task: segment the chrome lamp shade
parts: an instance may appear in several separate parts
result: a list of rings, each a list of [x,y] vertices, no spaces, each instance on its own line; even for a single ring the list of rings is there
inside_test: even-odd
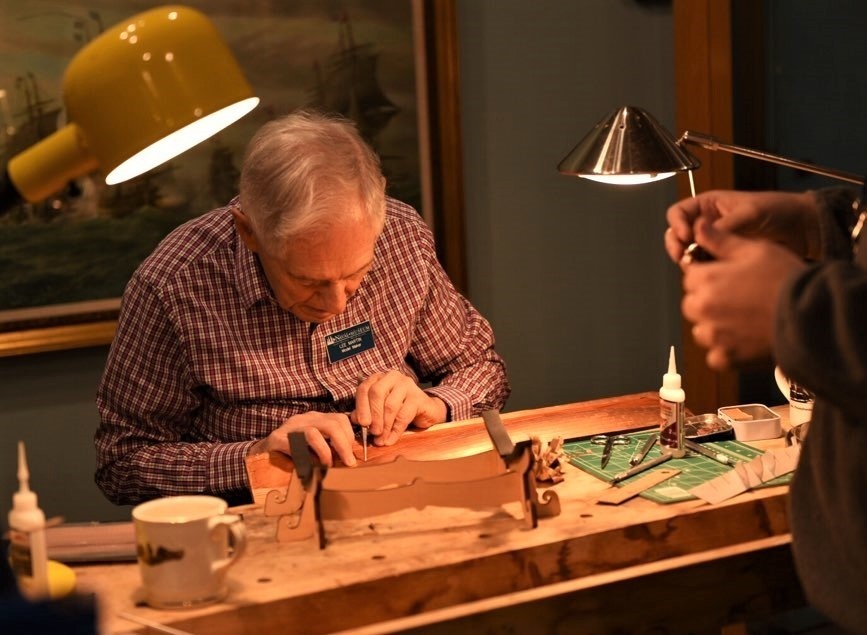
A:
[[[673,176],[676,172],[696,170],[701,162],[684,149],[684,145],[692,145],[711,151],[721,151],[860,185],[865,182],[862,175],[810,163],[723,142],[707,134],[691,131],[685,131],[677,141],[651,114],[639,107],[627,106],[617,109],[598,123],[558,165],[559,173],[620,185],[645,183]]]
[[[611,183],[624,184],[639,184],[670,177],[676,172],[694,170],[700,166],[700,162],[675,142],[672,136],[651,114],[639,107],[625,106],[615,110],[595,126],[557,166],[560,173]]]

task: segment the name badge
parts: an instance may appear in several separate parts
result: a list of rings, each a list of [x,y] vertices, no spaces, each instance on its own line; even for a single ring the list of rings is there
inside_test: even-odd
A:
[[[368,320],[357,325],[352,326],[340,331],[327,335],[325,339],[329,362],[334,363],[365,351],[374,348],[374,339],[372,327]]]

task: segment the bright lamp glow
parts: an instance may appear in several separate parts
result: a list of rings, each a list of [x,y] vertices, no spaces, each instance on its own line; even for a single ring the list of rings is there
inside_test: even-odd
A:
[[[579,174],[580,177],[603,183],[618,185],[639,185],[665,179],[674,176],[675,172],[665,172],[667,173],[647,174],[599,175]]]
[[[99,169],[108,175],[107,184],[120,183],[161,164],[206,139],[252,110],[258,102],[231,52],[211,22],[200,12],[185,6],[165,6],[143,12],[108,29],[81,49],[69,64],[63,77],[63,99],[69,124],[8,161],[8,178],[21,197],[35,203],[54,194],[74,179]]]
[[[209,138],[219,131],[233,123],[251,111],[259,102],[258,98],[250,97],[204,117],[175,132],[170,134],[137,153],[119,165],[106,176],[105,181],[109,186],[126,181],[162,164]]]

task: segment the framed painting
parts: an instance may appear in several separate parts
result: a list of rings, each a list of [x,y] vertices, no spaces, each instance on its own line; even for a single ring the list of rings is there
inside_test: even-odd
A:
[[[240,160],[247,139],[265,121],[303,106],[323,107],[352,117],[381,158],[390,194],[415,206],[434,230],[441,261],[457,287],[464,291],[465,281],[457,43],[454,0],[336,0],[332,2],[275,1],[263,6],[216,0],[190,0],[184,3],[206,14],[230,46],[261,103],[251,114],[197,147],[142,176],[122,184],[106,187],[97,173],[79,180],[47,201],[37,204],[13,203],[0,210],[0,357],[104,344],[111,342],[124,286],[137,266],[166,234],[185,221],[229,201],[235,193]],[[60,87],[64,68],[77,51],[108,26],[163,3],[149,0],[7,0],[0,9],[0,156],[2,164],[64,123]],[[357,107],[361,94],[369,107]]]

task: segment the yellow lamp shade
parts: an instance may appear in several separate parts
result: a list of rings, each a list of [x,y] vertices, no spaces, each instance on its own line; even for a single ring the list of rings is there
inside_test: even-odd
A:
[[[82,48],[67,67],[63,80],[63,98],[69,124],[10,160],[7,168],[10,180],[26,201],[37,202],[62,189],[69,181],[98,169],[106,175],[106,184],[120,183],[157,166],[204,140],[248,113],[259,103],[232,54],[210,21],[200,12],[185,6],[164,6],[138,14],[110,28]]]

